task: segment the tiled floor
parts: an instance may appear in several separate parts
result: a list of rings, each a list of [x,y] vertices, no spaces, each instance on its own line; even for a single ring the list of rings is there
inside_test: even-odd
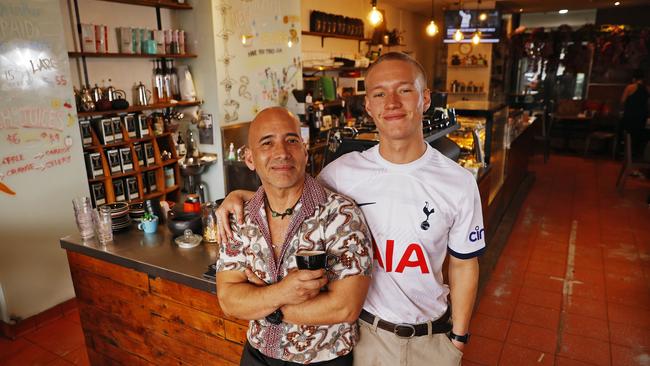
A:
[[[532,169],[536,174],[536,180],[522,208],[512,233],[480,299],[470,330],[474,335],[465,352],[463,365],[575,365],[650,366],[650,223],[650,210],[645,202],[650,190],[650,182],[629,179],[623,196],[615,191],[615,182],[621,163],[562,156],[553,156],[545,166],[539,157],[533,158]]]
[[[34,330],[19,337],[14,341],[0,337],[0,366],[24,366],[49,365],[53,366],[78,365],[90,365],[85,348],[84,337],[81,329],[78,311],[74,309],[64,316],[52,321],[41,324]]]
[[[463,365],[564,366],[583,365],[650,366],[650,225],[650,211],[645,202],[650,186],[649,182],[629,180],[623,197],[613,189],[620,163],[554,155],[546,166],[538,156],[531,163],[537,179],[526,199],[509,240],[482,295],[471,325],[472,339],[465,352]],[[0,365],[89,365],[76,310],[13,341],[0,338]]]

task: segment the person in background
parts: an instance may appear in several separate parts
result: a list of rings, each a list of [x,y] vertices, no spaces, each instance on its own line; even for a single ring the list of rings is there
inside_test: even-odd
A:
[[[365,80],[366,84],[365,108],[376,124],[379,134],[379,144],[365,151],[348,153],[326,166],[318,178],[324,185],[355,200],[364,213],[373,236],[374,265],[370,287],[359,319],[361,338],[354,351],[354,364],[361,366],[424,365],[461,365],[463,347],[469,340],[468,329],[477,291],[479,267],[477,258],[485,248],[483,221],[478,188],[472,174],[428,145],[424,140],[422,125],[423,112],[430,106],[430,96],[422,66],[408,55],[401,53],[386,53],[368,68]],[[233,212],[241,223],[242,201],[250,198],[251,192],[236,191],[228,196],[218,211],[218,215],[223,218]],[[449,253],[448,284],[443,283],[442,267]],[[228,228],[220,226],[220,236],[229,237]]]
[[[641,158],[648,139],[646,127],[646,123],[648,116],[648,99],[649,95],[648,88],[645,83],[643,70],[639,69],[633,71],[632,81],[625,89],[621,98],[621,103],[623,106],[623,126],[624,132],[630,133],[632,142],[632,156],[635,160]]]
[[[266,109],[259,113],[250,126],[245,162],[250,169],[256,171],[263,185],[245,205],[242,225],[231,222],[232,239],[222,243],[217,264],[217,292],[220,305],[225,314],[250,321],[241,362],[245,366],[310,364],[317,365],[352,365],[352,350],[358,339],[358,328],[356,322],[369,286],[372,261],[372,250],[368,229],[360,210],[350,199],[324,188],[305,172],[307,157],[306,148],[300,136],[300,128],[298,120],[284,108],[276,107]],[[295,254],[301,250],[324,251],[336,260],[325,270],[298,270]],[[327,290],[320,291],[327,284]]]

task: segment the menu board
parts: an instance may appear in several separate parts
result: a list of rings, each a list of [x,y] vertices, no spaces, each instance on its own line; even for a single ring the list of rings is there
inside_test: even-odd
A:
[[[259,111],[270,106],[288,106],[292,90],[302,86],[302,75],[300,65],[301,46],[300,41],[300,0],[259,0],[253,1],[223,0],[215,3],[216,11],[220,16],[216,17],[216,48],[218,53],[217,64],[220,83],[218,93],[221,119],[225,124],[252,120]]]
[[[16,196],[30,195],[34,193],[34,181],[55,174],[66,179],[61,185],[61,189],[67,189],[64,183],[69,177],[69,169],[77,171],[83,155],[80,150],[73,154],[73,146],[79,146],[79,134],[76,122],[76,111],[69,75],[69,67],[66,48],[62,37],[63,31],[59,7],[46,0],[37,1],[3,0],[0,4],[0,98],[0,186],[0,204]],[[56,186],[56,180],[49,180],[47,184]],[[83,169],[80,175],[83,179]]]

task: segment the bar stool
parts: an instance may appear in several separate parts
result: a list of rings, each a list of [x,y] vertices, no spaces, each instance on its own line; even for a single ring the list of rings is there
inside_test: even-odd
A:
[[[620,194],[622,193],[627,177],[632,174],[633,171],[641,169],[650,169],[650,161],[634,161],[632,155],[631,137],[630,133],[626,131],[624,136],[625,142],[624,158],[622,167],[619,176],[617,180],[617,188]]]
[[[597,140],[611,143],[611,147],[612,159],[616,160],[616,149],[618,141],[617,126],[618,124],[617,119],[609,120],[603,119],[599,119],[600,125],[598,126],[595,120],[595,126],[591,128],[591,132],[587,135],[585,145],[583,156],[584,154],[585,158],[590,150],[591,144],[593,140]]]

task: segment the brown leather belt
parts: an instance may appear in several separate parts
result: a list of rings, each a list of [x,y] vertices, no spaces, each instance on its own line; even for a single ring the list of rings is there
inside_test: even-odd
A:
[[[399,337],[404,338],[410,338],[419,336],[428,335],[428,322],[417,324],[396,324],[383,320],[379,318],[377,325],[377,327],[393,333]],[[452,329],[452,325],[448,321],[450,317],[450,310],[448,306],[446,313],[436,320],[431,322],[432,334],[441,333],[447,333]],[[364,321],[370,324],[374,324],[375,319],[378,317],[364,310],[362,310],[359,318]]]

